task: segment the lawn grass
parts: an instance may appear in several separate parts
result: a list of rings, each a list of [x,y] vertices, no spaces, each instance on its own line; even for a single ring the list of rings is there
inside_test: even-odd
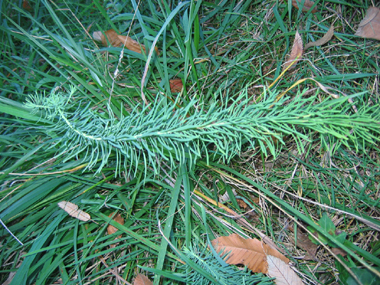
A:
[[[0,144],[0,218],[3,224],[0,231],[0,284],[133,284],[138,272],[147,276],[156,284],[239,284],[239,269],[232,266],[215,274],[223,262],[207,249],[214,238],[237,233],[245,238],[268,238],[290,259],[292,266],[305,284],[368,284],[365,278],[380,279],[379,165],[378,144],[380,130],[378,41],[355,36],[355,31],[372,1],[316,1],[317,13],[303,12],[293,7],[290,1],[191,1],[187,2],[157,1],[36,1],[29,1],[30,9],[19,1],[2,1],[0,9],[1,26],[0,99],[1,123]],[[335,28],[334,37],[324,45],[308,49],[293,70],[282,72],[297,30],[305,43],[321,38],[332,24]],[[93,32],[110,30],[128,35],[151,51],[145,54],[118,47],[106,47],[92,39]],[[91,216],[90,221],[80,221],[70,216],[56,205],[62,201],[70,201]],[[272,284],[267,275],[246,273],[252,284]],[[311,255],[301,245],[309,241],[313,235],[317,250]],[[170,79],[182,79],[183,89],[172,93]],[[126,220],[123,226],[111,219],[119,213]],[[107,234],[109,224],[120,230],[113,234]],[[117,134],[125,139],[116,142]],[[170,135],[160,138],[162,131]]]

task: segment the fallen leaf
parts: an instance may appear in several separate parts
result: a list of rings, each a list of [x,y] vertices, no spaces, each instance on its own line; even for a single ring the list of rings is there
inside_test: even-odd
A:
[[[93,33],[93,38],[97,41],[101,41],[103,45],[104,46],[108,46],[108,42],[114,47],[119,47],[123,45],[128,49],[138,53],[142,53],[141,52],[142,49],[146,54],[146,49],[144,45],[139,43],[128,36],[118,35],[116,31],[112,29],[105,31],[104,33],[100,31],[97,31]],[[159,48],[155,47],[155,50],[157,54],[159,54],[158,49]]]
[[[291,236],[289,237],[292,243],[297,245],[300,248],[306,251],[307,253],[304,259],[305,260],[316,260],[316,254],[318,246],[319,245],[314,244],[309,238],[307,234],[302,233],[302,232],[298,226],[297,229],[297,242],[295,242],[295,239]],[[294,231],[293,227],[289,227],[290,232],[294,232]]]
[[[260,202],[260,198],[258,197],[252,197],[252,201],[256,204],[259,204]]]
[[[314,2],[307,0],[305,0],[303,7],[302,6],[302,11],[305,12],[309,11],[314,4]],[[299,9],[303,0],[292,0],[292,4],[295,8]],[[318,7],[314,7],[311,13],[316,13],[318,11],[317,8]]]
[[[181,79],[179,78],[175,78],[177,79],[173,79],[169,80],[170,88],[171,92],[176,93],[181,92],[182,88],[183,88],[183,84]]]
[[[236,198],[237,204],[238,202],[239,207],[245,210],[249,210],[253,209],[242,199],[238,198]],[[252,197],[251,195],[251,198],[253,202],[253,203],[258,204],[260,203],[260,198],[256,197]],[[236,196],[236,193],[235,194]]]
[[[108,46],[108,41],[111,45],[111,46],[118,47],[122,45],[122,43],[118,37],[118,34],[112,29],[111,29],[104,32],[98,31],[93,32],[93,38],[97,41],[98,41],[102,42],[103,46]],[[106,36],[106,37],[104,36],[105,34]]]
[[[245,209],[249,207],[248,205],[244,200],[240,199],[236,199],[237,202],[240,208]]]
[[[298,61],[302,58],[303,52],[303,44],[302,39],[300,35],[297,30],[295,37],[290,55],[285,63],[283,68],[285,69],[289,66],[292,65],[289,69],[289,70],[293,69]]]
[[[138,53],[141,53],[141,49],[143,49],[146,54],[146,49],[144,45],[139,43],[128,36],[124,36],[120,35],[118,37],[123,44],[124,44],[127,49],[134,51]],[[155,47],[155,50],[157,54],[159,54],[158,49],[159,48]]]
[[[118,214],[114,216],[113,220],[122,225],[124,225],[124,221],[123,217],[119,214]],[[110,235],[118,231],[119,230],[115,227],[111,225],[108,225],[107,229],[107,233]],[[114,214],[114,212],[113,212],[107,217],[112,217]]]
[[[154,284],[149,280],[149,278],[142,274],[138,274],[135,279],[133,285],[150,285]]]
[[[303,285],[303,283],[301,279],[292,269],[289,265],[282,260],[276,257],[268,255],[267,257],[268,267],[268,275],[271,277],[275,277],[276,279],[274,280],[275,284],[280,285]]]
[[[355,35],[359,36],[363,38],[370,38],[380,40],[380,9],[376,7],[369,7],[364,18],[359,24],[358,30],[356,31]]]
[[[237,198],[236,197],[236,201],[241,209],[245,211],[243,214],[249,220],[251,224],[254,223],[258,223],[259,221],[259,217],[254,208],[253,210],[243,199]],[[258,197],[252,197],[252,196],[250,197],[255,204],[259,204],[260,200]],[[226,193],[228,197],[228,193],[226,191]],[[236,191],[234,194],[236,195]]]
[[[217,252],[221,252],[221,256],[222,255],[229,253],[225,261],[229,264],[241,264],[245,265],[254,272],[258,272],[267,273],[268,271],[267,255],[271,255],[277,257],[282,260],[286,263],[289,263],[289,259],[276,250],[266,244],[262,242],[257,239],[245,239],[236,234],[230,234],[232,235],[220,237],[212,241],[212,244]]]
[[[324,36],[318,40],[313,42],[307,43],[304,49],[305,50],[306,50],[311,47],[316,46],[320,46],[330,41],[334,34],[334,27],[332,24],[331,26]]]
[[[77,205],[70,202],[64,201],[62,201],[58,203],[58,206],[68,213],[69,215],[82,221],[87,221],[91,219],[90,215],[88,213],[81,211],[83,210],[78,209],[78,207]]]
[[[331,251],[336,255],[341,254],[339,255],[345,256],[347,255],[346,251],[342,250],[344,249],[338,248],[331,248]]]
[[[23,1],[22,5],[23,9],[27,10],[28,12],[32,12],[33,10],[33,9],[30,5],[29,1],[27,0],[23,0]]]

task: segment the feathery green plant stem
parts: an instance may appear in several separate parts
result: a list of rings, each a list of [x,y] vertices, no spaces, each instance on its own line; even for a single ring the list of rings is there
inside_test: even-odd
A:
[[[28,98],[26,106],[36,111],[46,110],[45,118],[55,124],[45,130],[47,134],[54,132],[63,152],[68,152],[68,158],[85,154],[85,158],[89,160],[88,169],[92,169],[100,158],[101,163],[97,168],[97,174],[108,163],[111,153],[116,153],[117,173],[126,169],[133,175],[137,170],[137,165],[143,161],[146,170],[148,163],[157,174],[161,159],[167,161],[173,166],[178,162],[183,163],[187,158],[191,167],[204,153],[208,160],[210,153],[227,161],[240,152],[243,144],[248,142],[253,149],[258,143],[262,151],[267,154],[266,147],[275,157],[276,153],[273,137],[283,143],[283,135],[292,135],[296,140],[299,151],[304,152],[302,140],[310,140],[310,131],[317,131],[324,143],[327,137],[339,139],[336,143],[354,147],[358,149],[361,143],[373,143],[378,140],[380,130],[378,106],[366,106],[359,109],[357,113],[350,115],[352,107],[347,97],[315,103],[317,97],[303,98],[303,93],[299,94],[289,102],[289,98],[285,97],[275,103],[276,94],[270,92],[264,96],[265,100],[251,105],[245,91],[236,99],[226,98],[220,105],[216,102],[207,109],[202,106],[196,106],[196,99],[191,100],[188,105],[175,111],[164,99],[155,101],[151,106],[141,106],[141,110],[134,108],[129,116],[116,119],[109,107],[108,118],[90,109],[90,104],[84,107],[82,102],[70,102],[75,90],[73,86],[69,95],[54,92],[48,97],[33,95]],[[76,107],[75,113],[69,111]]]

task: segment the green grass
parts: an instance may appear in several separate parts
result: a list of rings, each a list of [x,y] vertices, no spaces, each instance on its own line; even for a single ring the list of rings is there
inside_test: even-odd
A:
[[[212,239],[235,233],[247,238],[268,237],[284,252],[305,284],[367,284],[365,278],[380,279],[379,206],[379,134],[380,130],[378,41],[360,38],[353,35],[372,1],[317,1],[318,13],[300,12],[287,1],[192,1],[179,3],[170,1],[29,1],[32,11],[22,9],[22,2],[4,1],[0,3],[0,43],[1,47],[0,76],[0,218],[4,225],[0,227],[0,284],[117,284],[122,279],[132,284],[137,273],[145,273],[155,284],[180,284],[184,282],[204,284],[223,284],[237,281],[225,280],[226,275],[238,276],[234,265],[224,271],[207,270],[202,261],[210,259],[209,268],[219,268],[223,262],[207,249]],[[293,71],[281,73],[297,29],[305,43],[321,38],[333,23],[335,28],[334,38],[325,45],[308,49]],[[92,32],[114,29],[146,46],[152,53],[142,54],[118,47],[105,47],[91,38]],[[294,235],[289,226],[319,235],[319,245],[315,259],[304,259],[305,251],[291,242]],[[92,216],[91,221],[83,222],[71,217],[56,205],[61,201],[70,201]],[[171,92],[169,79],[180,78],[185,86],[180,94]],[[268,276],[256,274],[248,284],[272,284]],[[123,226],[113,221],[111,213],[120,213],[126,222]],[[107,228],[111,224],[120,230],[108,236]],[[337,255],[334,248],[344,249],[345,257]],[[243,218],[233,217],[231,210]],[[244,209],[241,200],[250,206]],[[157,46],[159,55],[152,51]]]

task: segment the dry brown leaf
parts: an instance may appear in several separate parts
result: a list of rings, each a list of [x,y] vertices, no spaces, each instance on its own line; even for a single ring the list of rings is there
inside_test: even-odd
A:
[[[298,247],[306,251],[307,253],[304,259],[305,260],[316,260],[316,254],[318,246],[319,245],[314,244],[309,238],[307,234],[302,233],[299,227],[297,227],[297,243],[296,243]],[[290,236],[291,237],[289,237],[292,243],[295,244],[295,242],[294,238]],[[294,231],[293,227],[289,227],[290,231],[294,233]]]
[[[237,198],[236,197],[236,201],[240,208],[245,211],[244,216],[248,219],[251,224],[255,224],[259,222],[259,217],[255,210],[251,208],[251,206],[246,203],[243,199]],[[254,197],[252,196],[250,197],[255,204],[259,204],[260,200],[258,197]],[[222,196],[226,196],[226,198],[225,200],[229,199],[229,196],[227,192]],[[234,195],[237,195],[235,190],[234,192],[233,190]]]
[[[108,46],[108,43],[109,41],[110,45],[111,43],[111,46],[118,47],[122,44],[118,37],[118,34],[112,29],[111,29],[104,32],[98,31],[93,32],[93,38],[97,41],[98,41],[102,42],[103,46]],[[105,37],[106,34],[107,39]],[[108,41],[107,43],[107,41],[108,38]]]
[[[142,274],[138,274],[135,279],[133,285],[150,285],[154,284],[149,280],[149,278]]]
[[[97,41],[101,41],[103,45],[104,46],[108,46],[108,43],[109,42],[113,47],[119,47],[123,45],[128,49],[138,53],[142,53],[141,52],[142,49],[146,54],[146,50],[144,45],[139,43],[128,36],[118,35],[116,31],[112,29],[105,31],[104,33],[100,31],[97,31],[93,33],[93,38]],[[159,54],[157,47],[155,47],[157,54]]]
[[[245,209],[249,207],[248,205],[244,200],[240,199],[236,199],[237,203],[238,204],[240,208]]]
[[[341,254],[339,255],[346,256],[347,254],[347,252],[340,248],[331,248],[331,251],[336,255]]]
[[[118,214],[114,216],[113,220],[122,225],[124,225],[124,221],[123,217],[119,214]],[[118,231],[119,230],[115,227],[111,225],[108,225],[107,229],[107,233],[110,235]],[[110,248],[114,248],[119,243],[115,243],[110,245]],[[121,234],[114,239],[119,239],[123,236]],[[114,212],[113,212],[107,217],[112,217],[114,214]]]
[[[141,53],[141,48],[146,54],[146,49],[144,45],[139,43],[128,36],[124,36],[120,35],[118,37],[120,41],[124,44],[127,49],[134,51],[138,53]],[[155,50],[158,55],[159,53],[157,47],[155,47]]]
[[[78,209],[78,207],[77,205],[67,201],[62,201],[58,203],[58,206],[68,213],[69,215],[82,221],[87,221],[91,219],[90,215],[88,213],[81,211],[83,210]]]
[[[320,46],[330,41],[334,34],[334,26],[332,25],[323,37],[318,40],[313,42],[307,43],[304,49],[305,50],[306,50],[311,47],[316,46]]]
[[[268,275],[271,277],[275,277],[276,279],[274,280],[275,284],[280,285],[303,285],[303,283],[300,277],[293,271],[289,265],[282,260],[273,256],[268,255],[267,257],[268,267]]]
[[[259,204],[260,202],[260,198],[258,197],[253,197],[252,200],[255,204]]]
[[[305,12],[309,11],[314,4],[314,2],[307,0],[305,0],[304,4],[302,8],[302,11]],[[299,9],[299,6],[297,5],[301,5],[302,1],[303,0],[292,0],[292,4],[295,8]],[[316,13],[318,11],[316,6],[315,8],[310,12],[312,13]]]
[[[365,18],[360,22],[358,29],[355,35],[359,36],[363,38],[370,38],[380,40],[380,9],[376,7],[371,7],[367,10]]]
[[[23,0],[23,1],[22,5],[23,9],[27,10],[28,12],[32,12],[33,10],[33,9],[30,4],[28,0]]]
[[[243,199],[237,198],[236,197],[237,204],[238,202],[239,207],[245,210],[249,210],[252,209]],[[259,204],[260,202],[260,198],[256,197],[253,197],[251,196],[252,201],[256,204]],[[235,195],[237,194],[235,193],[234,193]]]
[[[119,214],[118,214],[114,216],[113,220],[122,225],[124,225],[124,221],[123,217]],[[110,235],[118,231],[119,230],[115,227],[111,225],[108,225],[107,229],[107,233]],[[114,212],[113,212],[107,217],[112,217],[114,214]],[[120,235],[119,237],[121,237]]]
[[[181,92],[182,88],[183,88],[183,84],[181,79],[179,78],[175,78],[177,79],[173,79],[169,80],[170,88],[171,92],[175,93],[180,92]]]
[[[222,251],[221,255],[229,253],[226,260],[227,264],[241,264],[245,265],[254,272],[258,272],[267,273],[268,268],[267,259],[267,255],[272,255],[277,257],[287,263],[289,262],[289,259],[276,250],[266,244],[262,242],[257,239],[245,239],[236,234],[230,234],[232,235],[220,237],[212,241],[212,244],[218,253]]]
[[[297,30],[295,37],[290,55],[289,56],[286,63],[285,63],[283,68],[285,69],[292,64],[292,65],[289,69],[289,70],[294,68],[297,62],[302,58],[303,52],[303,44],[302,39],[300,35]]]

